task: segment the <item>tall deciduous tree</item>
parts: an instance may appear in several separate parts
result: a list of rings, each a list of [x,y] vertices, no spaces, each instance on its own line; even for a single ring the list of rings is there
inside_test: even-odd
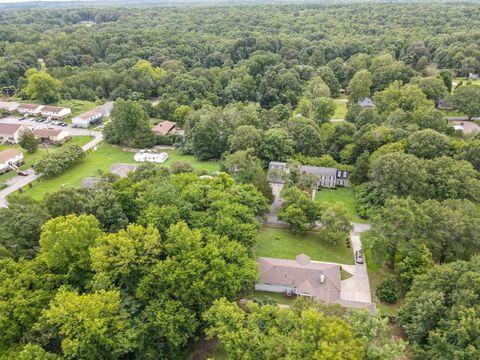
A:
[[[480,86],[474,85],[466,85],[458,88],[453,94],[452,99],[454,103],[456,108],[461,111],[467,115],[469,119],[480,116]]]
[[[89,247],[94,244],[96,238],[102,233],[99,227],[98,221],[94,216],[88,215],[69,215],[65,217],[61,216],[50,220],[42,227],[42,232],[40,240],[40,248],[39,255],[53,273],[64,275],[71,284],[84,288],[91,277],[91,264],[89,252]]]
[[[54,326],[54,336],[62,336],[61,349],[65,357],[84,359],[119,359],[124,355],[132,351],[135,347],[135,330],[125,310],[121,308],[120,291],[102,291],[86,294],[79,294],[73,291],[63,289],[58,292],[48,308],[43,313],[43,317],[48,325]]]
[[[26,150],[30,153],[33,153],[37,151],[38,147],[38,141],[35,137],[33,133],[30,129],[26,129],[21,132],[19,139],[19,143],[22,148]]]
[[[118,99],[113,106],[111,114],[111,124],[109,128],[105,133],[107,141],[114,142],[118,141],[120,143],[128,146],[149,147],[154,144],[154,136],[152,131],[148,122],[148,118],[141,105],[134,101],[130,100]]]
[[[357,72],[350,81],[348,85],[349,91],[350,89],[350,94],[349,98],[351,103],[356,103],[361,100],[370,96],[370,88],[372,84],[372,75],[368,70],[364,69]]]
[[[48,104],[56,102],[60,99],[60,92],[61,82],[53,77],[44,70],[39,71],[39,70],[33,68],[26,71],[27,86],[23,89],[23,93],[30,99],[39,101]]]

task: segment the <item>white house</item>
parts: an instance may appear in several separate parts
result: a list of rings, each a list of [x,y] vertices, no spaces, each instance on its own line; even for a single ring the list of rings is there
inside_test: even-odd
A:
[[[21,133],[25,128],[23,125],[19,124],[0,123],[0,144],[3,143],[7,143],[14,144],[18,143],[19,138]]]
[[[72,109],[68,108],[53,106],[43,106],[41,109],[41,115],[49,118],[56,119],[63,119],[71,115],[71,110]]]
[[[65,130],[61,129],[40,129],[38,128],[33,130],[33,135],[34,133],[35,138],[42,142],[62,143],[68,140],[70,136],[69,132]]]
[[[168,158],[169,157],[168,153],[162,152],[164,153],[159,153],[159,154],[144,150],[141,150],[134,155],[134,160],[138,162],[150,162],[161,163],[165,162]]]
[[[11,170],[16,170],[18,167],[18,165],[22,164],[24,160],[23,153],[20,151],[16,149],[7,149],[7,150],[0,152],[0,174]]]
[[[30,104],[24,103],[26,104],[19,104],[17,108],[18,113],[25,115],[36,116],[41,114],[41,111],[43,107],[43,105],[34,104]]]
[[[92,124],[93,124],[100,121],[102,117],[102,113],[96,110],[91,110],[77,116],[72,119],[72,124],[76,127],[86,128]]]

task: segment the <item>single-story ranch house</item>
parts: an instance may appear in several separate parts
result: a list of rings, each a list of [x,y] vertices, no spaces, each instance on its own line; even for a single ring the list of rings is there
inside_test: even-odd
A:
[[[68,140],[69,140],[70,136],[69,132],[62,129],[34,129],[33,132],[35,138],[44,143],[62,143]]]
[[[91,110],[77,116],[72,119],[72,124],[76,127],[86,128],[93,124],[98,123],[101,121],[102,117],[102,113],[96,110]]]
[[[23,125],[19,124],[14,124],[0,123],[0,144],[3,143],[17,144],[21,133],[25,128]]]
[[[258,283],[255,286],[255,290],[279,293],[283,293],[287,296],[297,296],[308,297],[327,304],[336,304],[350,308],[365,308],[372,312],[375,311],[375,303],[352,300],[347,300],[342,297],[341,265],[339,264],[312,261],[309,256],[300,253],[295,260],[261,257],[257,258],[260,276]]]
[[[310,297],[320,300],[326,303],[335,303],[340,300],[341,286],[341,280],[340,265],[317,262],[312,262],[310,258],[304,254],[300,254],[294,260],[259,257],[258,260],[260,276],[260,282],[254,286],[256,290],[269,291],[283,293],[291,295]]]
[[[347,171],[334,168],[321,167],[302,165],[299,170],[302,175],[313,175],[316,179],[317,187],[330,187],[332,188],[337,186],[348,187],[349,183],[349,172]],[[290,172],[286,162],[270,162],[268,169],[268,180],[271,182],[280,183],[284,183],[286,179],[286,175]]]
[[[16,170],[17,166],[21,164],[22,164],[24,160],[23,153],[20,151],[16,149],[8,149],[1,152],[0,153],[0,174],[7,172],[11,170]]]

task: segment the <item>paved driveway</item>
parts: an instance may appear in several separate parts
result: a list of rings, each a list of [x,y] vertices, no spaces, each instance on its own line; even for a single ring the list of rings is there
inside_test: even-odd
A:
[[[271,204],[271,209],[269,213],[267,214],[267,218],[266,222],[267,224],[276,225],[287,225],[283,222],[277,219],[277,213],[282,204],[282,199],[280,196],[281,191],[283,187],[283,183],[272,183],[271,181],[270,186],[272,188],[272,192],[274,196],[274,201],[272,205]]]
[[[371,303],[372,302],[367,268],[366,263],[362,264],[355,263],[353,276],[341,282],[341,300],[352,301]],[[351,244],[353,253],[353,257],[355,252],[361,250],[360,233],[353,231],[351,233]]]
[[[28,169],[29,176],[15,176],[8,181],[8,187],[0,191],[0,207],[7,207],[7,202],[6,197],[12,193],[34,181],[42,175],[35,175],[32,169]],[[87,129],[74,128],[70,126],[62,128],[66,130],[73,136],[88,135],[94,136],[94,139],[82,146],[83,150],[88,150],[96,146],[103,140],[103,136],[101,132],[94,131],[90,131]],[[0,123],[8,123],[21,124],[34,127],[32,128],[44,128],[48,126],[55,128],[60,128],[61,127],[44,124],[26,120],[20,122],[17,118],[10,117],[6,118],[0,119]]]

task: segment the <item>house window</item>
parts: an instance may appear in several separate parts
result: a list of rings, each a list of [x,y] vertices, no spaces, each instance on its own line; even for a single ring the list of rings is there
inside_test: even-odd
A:
[[[347,173],[345,170],[343,173],[343,177],[347,178],[345,177],[347,177]]]
[[[337,174],[338,177],[341,177],[341,171],[338,171]]]

